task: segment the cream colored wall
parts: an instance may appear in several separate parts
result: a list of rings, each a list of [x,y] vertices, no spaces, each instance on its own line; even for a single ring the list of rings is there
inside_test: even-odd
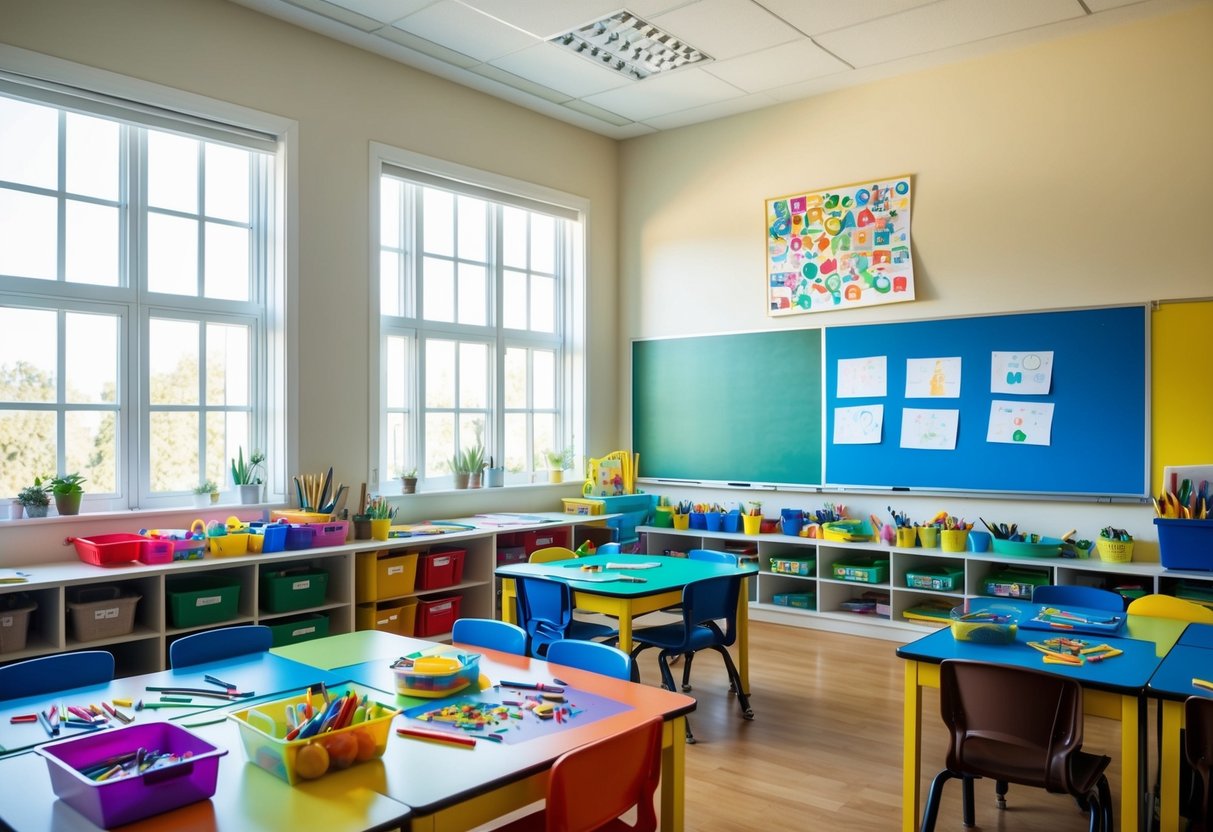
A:
[[[1213,51],[1213,7],[1195,10],[898,78],[719,121],[626,141],[621,149],[620,308],[621,425],[627,446],[630,406],[629,342],[633,338],[834,325],[1132,302],[1213,295],[1207,195],[1213,191]],[[764,306],[764,199],[779,195],[906,173],[913,174],[912,238],[918,301],[872,308],[768,319]],[[916,517],[950,506],[955,514],[994,513],[1053,534],[1076,525],[1086,536],[1113,522],[1147,538],[1154,533],[1148,509],[908,497],[904,502]],[[767,504],[810,505],[820,498],[767,495]],[[854,498],[857,509],[884,513],[885,500]]]

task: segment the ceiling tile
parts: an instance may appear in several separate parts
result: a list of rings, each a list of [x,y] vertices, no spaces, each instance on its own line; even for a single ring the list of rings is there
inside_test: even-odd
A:
[[[480,60],[440,45],[433,42],[391,26],[386,26],[373,33],[383,38],[427,56],[434,58],[459,68],[466,68],[480,64]]]
[[[780,103],[775,98],[759,93],[664,115],[655,116],[647,119],[643,122],[659,130],[672,129],[752,111]]]
[[[313,12],[331,20],[344,24],[363,32],[369,32],[381,27],[381,22],[374,19],[351,11],[341,6],[322,0],[283,0],[291,5]]]
[[[760,4],[793,26],[810,36],[829,31],[884,17],[917,7],[931,4],[938,0],[864,0],[860,2],[839,2],[835,0],[757,0]]]
[[[730,99],[742,94],[739,89],[697,68],[684,68],[667,75],[655,76],[625,87],[586,97],[585,101],[640,121],[656,116]]]
[[[849,66],[806,39],[802,39],[733,59],[705,65],[702,70],[751,93],[778,87],[848,70]]]
[[[748,0],[699,0],[666,13],[647,18],[650,22],[688,44],[718,60],[731,58],[791,41],[802,36],[798,31]]]
[[[634,123],[631,119],[590,104],[582,100],[571,100],[564,103],[565,107],[580,113],[592,116],[615,126],[624,126]]]
[[[334,4],[372,19],[385,23],[389,23],[414,13],[435,2],[435,0],[329,0]]]
[[[942,0],[936,3],[866,23],[820,35],[815,38],[820,45],[854,66],[868,66],[908,56],[939,50],[969,42],[981,40],[1082,16],[1084,12],[1077,0],[1019,0],[1011,4],[1000,0]]]
[[[397,28],[484,61],[533,45],[537,42],[535,38],[453,0],[441,1],[392,24]]]
[[[464,4],[545,40],[591,22],[603,19],[621,8],[621,0],[528,0],[524,3],[517,0],[461,0]]]
[[[634,82],[627,77],[554,45],[544,43],[492,60],[491,64],[527,79],[566,93],[570,96],[578,98],[616,88]]]
[[[504,84],[513,88],[554,103],[562,103],[570,99],[569,95],[526,79],[489,64],[482,63],[470,68],[470,71]]]

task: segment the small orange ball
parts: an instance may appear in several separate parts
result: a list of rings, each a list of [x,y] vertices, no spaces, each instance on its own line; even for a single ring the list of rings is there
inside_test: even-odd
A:
[[[299,777],[306,779],[316,779],[327,773],[330,763],[330,757],[328,752],[322,744],[313,742],[299,749],[296,756],[295,769]]]

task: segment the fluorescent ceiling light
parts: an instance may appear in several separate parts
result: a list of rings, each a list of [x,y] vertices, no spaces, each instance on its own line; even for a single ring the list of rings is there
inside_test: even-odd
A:
[[[598,21],[592,22],[550,39],[550,43],[568,49],[585,58],[628,77],[637,80],[699,62],[712,61],[711,57],[628,11],[624,10]]]

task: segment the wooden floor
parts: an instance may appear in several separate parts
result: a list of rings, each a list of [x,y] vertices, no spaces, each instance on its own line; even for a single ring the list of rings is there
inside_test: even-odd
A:
[[[897,643],[757,622],[751,626],[751,702],[756,719],[744,722],[735,699],[727,693],[727,681],[719,656],[709,652],[697,656],[691,678],[698,706],[690,721],[698,743],[687,747],[687,832],[736,832],[782,830],[896,830],[901,822],[902,661],[894,655]],[[977,782],[977,829],[1023,832],[1061,832],[1088,829],[1086,817],[1068,797],[1012,787],[1005,812],[993,808],[993,783]],[[943,761],[946,744],[935,691],[924,691],[922,796]],[[1089,719],[1084,746],[1113,757],[1110,778],[1114,800],[1119,802],[1119,722]],[[946,789],[937,829],[962,830],[959,784],[954,780]],[[660,683],[654,650],[641,655],[642,680],[649,684]]]

